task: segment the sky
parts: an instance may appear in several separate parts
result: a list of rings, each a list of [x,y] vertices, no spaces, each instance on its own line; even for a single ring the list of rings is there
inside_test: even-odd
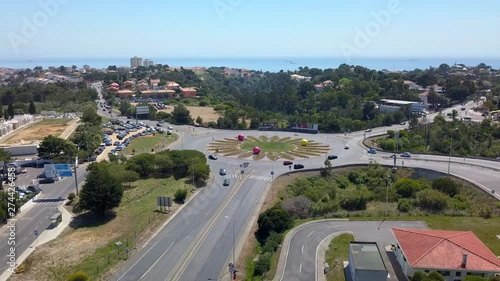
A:
[[[500,57],[500,1],[494,0],[471,1],[467,0],[254,0],[160,0],[141,1],[121,0],[25,0],[21,1],[5,0],[0,2],[0,58],[17,59],[80,58],[119,58],[137,56],[157,58],[264,57],[338,57],[348,55],[355,57]]]

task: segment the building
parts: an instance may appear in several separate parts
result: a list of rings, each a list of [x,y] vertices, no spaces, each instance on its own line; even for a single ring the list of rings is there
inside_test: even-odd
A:
[[[160,79],[150,79],[150,86],[152,90],[160,90],[160,88],[158,84],[160,83]]]
[[[381,99],[379,105],[379,111],[382,113],[393,113],[397,111],[406,106],[408,106],[408,110],[413,114],[420,114],[424,112],[425,110],[425,106],[423,102],[406,101],[396,100],[385,99]]]
[[[197,92],[196,88],[181,88],[181,93],[184,98],[192,98],[196,97]]]
[[[303,82],[304,81],[306,82],[310,82],[312,77],[308,77],[296,74],[292,74],[291,77],[292,80]]]
[[[480,276],[490,278],[500,273],[500,261],[477,237],[473,232],[468,231],[425,230],[392,228],[392,232],[396,239],[395,255],[400,266],[404,274],[410,279],[416,271],[421,271],[425,272],[436,271],[445,277],[446,281],[459,281],[470,275]]]
[[[145,59],[144,61],[144,65],[143,66],[145,67],[154,66],[154,64],[153,60],[149,59]]]
[[[134,57],[130,59],[131,68],[136,68],[140,66],[143,66],[143,59],[139,57],[135,56]]]
[[[349,249],[348,256],[349,260],[348,271],[351,276],[350,280],[357,281],[387,281],[388,271],[383,260],[377,244],[374,242],[365,242],[355,241],[349,243]]]
[[[325,86],[326,87],[333,86],[334,84],[331,80],[327,80],[325,81],[314,85],[315,88],[317,93],[323,92],[322,91]]]
[[[180,89],[180,85],[177,83],[173,81],[167,81],[166,85],[168,90],[176,90]]]

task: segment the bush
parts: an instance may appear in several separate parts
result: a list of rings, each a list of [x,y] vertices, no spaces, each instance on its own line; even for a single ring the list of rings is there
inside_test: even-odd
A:
[[[294,222],[292,216],[288,212],[284,210],[279,205],[265,211],[264,213],[260,214],[257,222],[258,224],[258,228],[255,234],[258,241],[263,245],[272,232],[281,233],[292,227]]]
[[[430,210],[435,211],[440,211],[444,210],[447,206],[449,198],[447,195],[437,190],[431,189],[426,189],[417,193],[416,195],[418,202],[418,204],[421,208]]]
[[[69,194],[67,199],[70,201],[73,201],[75,199],[76,195],[73,193],[71,193]]]
[[[186,189],[180,189],[182,188],[178,189],[177,189],[174,195],[174,202],[178,204],[184,204],[186,198],[188,193]]]
[[[432,186],[433,189],[438,190],[452,197],[456,195],[458,193],[460,185],[448,177],[443,177],[433,181]]]
[[[398,211],[405,213],[406,213],[410,211],[414,208],[414,200],[407,198],[403,198],[398,200],[398,204],[397,207]]]
[[[80,272],[73,274],[66,279],[66,281],[87,281],[89,278],[87,274]]]
[[[282,208],[290,213],[295,219],[300,218],[300,219],[304,219],[308,217],[309,208],[312,203],[312,201],[307,197],[303,195],[300,195],[300,196],[285,200],[282,204]]]
[[[267,253],[262,254],[259,258],[255,264],[254,276],[261,276],[265,274],[270,268],[272,254],[269,252],[265,252]]]
[[[394,186],[397,192],[401,197],[406,198],[413,198],[417,192],[421,190],[421,186],[419,182],[418,181],[406,178],[405,178],[398,180],[394,185]]]
[[[353,190],[351,189],[344,190],[341,192],[341,196],[339,196],[339,201],[340,207],[345,210],[352,211],[365,210],[368,202],[370,198],[369,193],[365,188],[358,188]]]
[[[272,232],[270,236],[268,238],[262,250],[263,253],[269,252],[273,253],[277,250],[283,239],[283,235],[279,233],[273,232]]]

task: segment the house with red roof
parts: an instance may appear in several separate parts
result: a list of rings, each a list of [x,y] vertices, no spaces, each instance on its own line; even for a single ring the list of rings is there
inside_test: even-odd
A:
[[[395,255],[405,275],[410,279],[416,271],[430,272],[436,271],[443,275],[446,281],[458,281],[463,280],[466,276],[471,275],[490,278],[500,273],[500,261],[497,256],[486,247],[472,231],[465,231],[428,230],[391,228],[393,233],[397,241],[395,249]]]

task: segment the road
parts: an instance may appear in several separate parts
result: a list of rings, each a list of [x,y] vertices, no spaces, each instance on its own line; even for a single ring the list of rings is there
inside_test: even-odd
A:
[[[200,280],[217,279],[225,269],[228,261],[232,261],[233,241],[244,240],[248,234],[245,229],[250,223],[252,212],[260,205],[259,198],[271,180],[270,172],[275,171],[275,177],[288,172],[288,168],[279,162],[261,161],[257,162],[249,161],[250,165],[241,175],[240,164],[245,161],[233,158],[219,157],[218,161],[208,161],[212,171],[218,172],[221,167],[229,171],[226,177],[214,175],[215,180],[213,184],[202,189],[184,206],[183,210],[177,213],[164,228],[138,251],[111,280]],[[325,142],[332,147],[332,152],[340,157],[332,162],[336,166],[350,164],[368,163],[374,161],[392,166],[393,160],[389,158],[390,153],[380,153],[371,158],[361,143],[365,135],[364,131],[344,135],[320,134],[314,135],[300,134],[296,135],[286,132],[271,132],[245,131],[246,135],[259,135],[301,138],[305,138],[319,142]],[[468,178],[487,189],[497,188],[495,182],[500,181],[500,173],[494,173],[491,168],[500,169],[500,162],[452,157],[450,168],[452,174]],[[205,146],[213,139],[234,138],[240,132],[197,128],[186,126],[174,126],[174,130],[181,136],[174,149],[194,149],[207,153]],[[42,218],[49,216],[51,208],[36,206],[19,222],[20,237],[26,237],[18,250],[23,251],[22,245],[29,246],[34,239],[32,233],[37,227],[35,222],[49,223]],[[448,157],[415,155],[410,159],[398,159],[398,165],[413,167],[421,167],[447,172],[448,168]],[[69,178],[54,185],[53,193],[46,193],[47,198],[65,198],[74,188],[74,184]],[[307,168],[318,168],[323,166],[324,157],[298,161]],[[407,126],[398,126],[375,128],[369,135],[385,133],[387,129],[400,129]],[[223,178],[231,179],[230,187],[222,187]],[[103,88],[96,83],[91,86],[99,91]],[[98,111],[100,115],[109,116],[109,113]],[[79,171],[80,177],[79,182],[83,181],[83,173]],[[146,121],[147,124],[154,126],[156,122]],[[349,150],[343,150],[345,144],[350,146]],[[433,114],[427,118],[432,121]],[[117,119],[127,120],[123,116]]]
[[[48,228],[51,223],[49,219],[51,216],[68,196],[70,192],[75,192],[75,182],[74,177],[68,177],[54,183],[50,184],[41,185],[43,190],[42,194],[31,209],[25,213],[20,214],[14,219],[9,220],[15,223],[16,256],[20,256],[36,239],[33,231],[37,230],[39,235]],[[7,245],[7,238],[11,233],[5,226],[0,229],[0,253],[2,253],[0,257],[0,274],[4,272],[8,267],[6,254],[3,253],[9,253],[10,245]],[[85,180],[86,174],[86,164],[78,168],[77,172],[79,186]]]

